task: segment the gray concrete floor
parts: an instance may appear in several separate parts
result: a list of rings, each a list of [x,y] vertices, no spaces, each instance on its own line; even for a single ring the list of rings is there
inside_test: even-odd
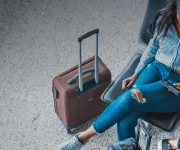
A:
[[[77,38],[88,31],[96,28],[100,28],[99,41],[99,55],[112,72],[112,79],[119,74],[135,52],[140,48],[146,48],[138,43],[139,29],[144,16],[147,1],[143,0],[71,0],[67,1],[59,0],[38,0],[34,1],[30,0],[0,0],[0,84],[0,97],[1,101],[0,106],[0,150],[52,150],[59,143],[72,137],[72,135],[68,135],[62,124],[55,114],[51,90],[52,80],[56,75],[63,72],[78,63],[78,48]],[[108,145],[117,141],[116,126],[115,125],[103,133],[92,138],[89,142],[83,149],[86,150],[106,150]],[[151,149],[156,150],[157,140],[168,137],[178,137],[180,128],[178,128],[176,133],[167,133],[153,127],[152,132],[155,133],[152,144]],[[95,41],[92,37],[83,42],[83,60],[84,60],[94,55]],[[92,119],[85,124],[79,127],[79,131],[85,130],[95,119]],[[145,140],[142,136],[141,143],[144,149]]]

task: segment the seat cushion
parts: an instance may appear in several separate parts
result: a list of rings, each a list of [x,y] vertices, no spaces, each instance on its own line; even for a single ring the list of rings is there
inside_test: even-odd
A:
[[[180,116],[180,111],[176,112],[168,113],[147,113],[147,115],[142,118],[142,119],[155,126],[160,128],[165,131],[170,132],[174,130],[177,126],[180,123],[178,123]]]

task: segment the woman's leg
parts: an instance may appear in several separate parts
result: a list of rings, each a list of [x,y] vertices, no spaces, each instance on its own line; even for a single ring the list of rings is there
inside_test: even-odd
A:
[[[134,88],[129,90],[122,94],[113,102],[108,106],[100,116],[93,124],[94,127],[97,132],[101,133],[103,132],[112,126],[117,122],[121,121],[128,113],[133,111],[135,110],[139,110],[147,112],[174,112],[180,110],[180,101],[179,97],[175,95],[171,92],[168,92],[167,88],[159,81],[156,82],[144,85],[138,85]],[[141,102],[142,98],[137,99],[137,98],[133,93],[134,90],[138,90],[136,91],[142,93],[142,97],[146,99],[146,102]]]
[[[104,110],[95,122],[93,122],[93,125],[89,128],[83,132],[78,135],[80,141],[84,142],[91,138],[93,136],[99,133],[101,133],[108,129],[109,128],[113,125],[121,120],[125,115],[131,111],[127,106],[122,103],[122,105],[117,105],[117,101],[121,99],[125,99],[127,91],[123,93]],[[121,114],[120,117],[118,114],[120,113],[116,111],[119,110],[120,110]],[[114,113],[114,117],[113,115]]]
[[[140,111],[131,111],[133,112],[129,112],[124,118],[124,120],[123,122],[123,119],[118,121],[117,124],[118,139],[124,139],[128,137],[128,135],[134,136],[135,132],[135,124],[137,124],[137,119],[141,117],[145,113],[141,111],[141,114]],[[154,62],[150,64],[143,70],[134,83],[134,87],[136,85],[142,85],[158,81],[159,79],[158,70],[157,72],[156,63]],[[94,129],[93,124],[91,127],[84,131],[79,134],[79,139],[84,142],[93,136],[99,133]],[[124,129],[123,132],[124,132],[123,134],[121,128],[120,130],[124,121],[129,123],[130,124],[134,124],[132,125],[133,126],[129,125],[129,128]],[[102,116],[98,117],[101,118],[101,117]],[[127,121],[128,119],[130,121]],[[108,113],[107,110],[106,112]],[[148,75],[148,79],[147,77]],[[105,113],[104,111],[103,113]],[[125,134],[126,133],[128,134]]]
[[[118,139],[119,141],[125,139],[129,137],[135,137],[135,127],[137,124],[137,120],[142,117],[145,113],[146,112],[140,111],[135,110],[130,112],[126,115],[118,122],[117,123],[117,131]],[[158,73],[156,66],[156,62],[149,64],[142,72],[138,77],[134,83],[134,88],[137,85],[144,85],[150,83],[155,82],[159,80],[160,80],[159,71]]]
[[[117,122],[117,130],[118,140],[121,141],[130,137],[134,137],[135,139],[135,128],[137,125],[137,120],[143,116],[143,114],[144,116],[146,112],[140,111],[134,110],[136,111],[133,111],[128,114],[122,119],[121,120],[120,122]]]
[[[116,123],[121,121],[127,114],[136,110],[139,110],[147,112],[171,112],[175,111],[180,110],[180,104],[179,97],[178,97],[171,92],[168,92],[167,88],[159,81],[144,85],[137,85],[132,88],[129,90],[123,93],[114,101],[107,107],[99,117],[93,124],[91,128],[94,135],[97,133],[101,133],[103,132],[112,126]],[[170,75],[168,71],[165,72],[165,66],[163,69],[164,72],[160,74],[160,72],[161,71],[157,70],[157,67],[161,68],[163,68],[158,66],[162,65],[158,63],[155,70],[158,74],[159,77],[162,77],[167,76],[167,72],[169,76]],[[149,80],[147,79],[151,78],[152,72],[151,72],[146,76],[144,76],[144,80]],[[146,67],[145,69],[146,71],[149,66],[150,69],[150,66],[154,66],[155,63],[152,63],[152,64]],[[142,98],[147,101],[143,103],[142,102]],[[180,77],[179,79],[176,74],[176,78],[177,76],[179,83],[180,81]],[[136,79],[140,81],[140,78]],[[171,82],[173,79],[172,77]]]
[[[120,122],[117,122],[117,130],[118,140],[120,141],[126,139],[130,137],[134,137],[135,139],[135,128],[137,125],[137,120],[142,117],[147,113],[143,111],[134,110],[126,115]],[[142,72],[135,81],[133,86],[138,85],[144,85],[150,83],[155,82],[159,80],[159,78],[157,70],[154,65],[154,63],[150,64],[149,64]],[[147,77],[148,75],[148,79]]]

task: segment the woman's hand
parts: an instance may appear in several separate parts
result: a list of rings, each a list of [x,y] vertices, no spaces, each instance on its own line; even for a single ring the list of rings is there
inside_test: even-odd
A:
[[[180,83],[174,83],[173,85],[179,89],[180,91]],[[168,89],[168,91],[172,92],[171,91],[171,90]]]
[[[122,90],[126,91],[126,89],[127,91],[129,87],[131,87],[137,78],[139,74],[138,73],[134,73],[131,77],[127,78],[122,81]]]

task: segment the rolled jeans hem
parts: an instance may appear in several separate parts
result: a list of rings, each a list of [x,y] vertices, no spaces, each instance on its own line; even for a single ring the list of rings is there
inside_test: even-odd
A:
[[[180,149],[180,138],[178,141],[178,149]]]
[[[96,122],[93,122],[92,126],[94,130],[97,134],[100,134],[102,132],[98,132],[97,129],[95,129],[94,123]]]

